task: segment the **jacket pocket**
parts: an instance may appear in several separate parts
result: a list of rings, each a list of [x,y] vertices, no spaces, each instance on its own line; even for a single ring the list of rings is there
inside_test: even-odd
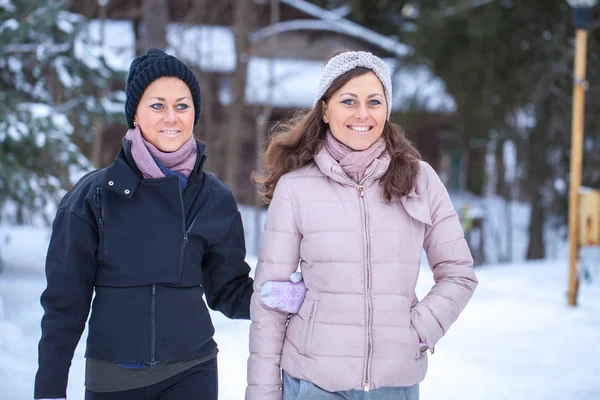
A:
[[[305,356],[309,356],[311,352],[312,341],[315,322],[318,313],[319,301],[313,300],[311,305],[310,312],[305,323],[305,331],[304,336],[303,349],[299,352]]]
[[[416,348],[414,351],[414,360],[418,360],[424,357],[426,353],[425,351],[421,351],[420,340],[419,336],[416,330],[412,324],[411,322],[410,329],[413,339],[413,343],[416,343]],[[413,351],[410,352],[413,353]],[[412,351],[412,346],[411,349]]]

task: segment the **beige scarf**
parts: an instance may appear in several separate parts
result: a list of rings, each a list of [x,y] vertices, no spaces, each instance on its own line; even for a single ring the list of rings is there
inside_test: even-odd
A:
[[[339,141],[328,130],[325,142],[325,147],[333,158],[337,161],[348,176],[357,183],[360,183],[366,170],[374,160],[378,158],[385,152],[386,144],[383,135],[367,149],[360,151],[356,151],[350,148]]]

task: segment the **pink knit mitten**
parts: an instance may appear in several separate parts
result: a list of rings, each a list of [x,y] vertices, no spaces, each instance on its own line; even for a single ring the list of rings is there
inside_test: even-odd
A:
[[[261,287],[260,298],[265,305],[272,308],[292,314],[296,314],[298,312],[304,301],[306,289],[300,273],[296,272],[290,276],[290,281],[268,281]]]

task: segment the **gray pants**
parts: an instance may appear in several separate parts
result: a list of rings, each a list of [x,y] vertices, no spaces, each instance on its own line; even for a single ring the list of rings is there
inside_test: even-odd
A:
[[[358,390],[352,390],[330,393],[306,381],[295,379],[283,371],[283,400],[419,400],[419,384],[408,387],[386,387],[380,388],[366,392]]]

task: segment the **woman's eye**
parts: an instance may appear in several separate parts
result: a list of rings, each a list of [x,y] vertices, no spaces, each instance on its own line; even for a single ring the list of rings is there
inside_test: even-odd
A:
[[[381,101],[377,100],[371,100],[370,103],[372,106],[380,105],[381,103]]]
[[[163,105],[159,103],[155,103],[154,105],[153,103],[150,107],[156,110],[161,110],[163,109]]]
[[[190,107],[186,104],[181,103],[183,104],[177,104],[177,109],[181,111],[188,109]]]
[[[342,103],[347,105],[351,105],[355,103],[354,102],[352,99],[345,99],[347,100],[343,100]]]

